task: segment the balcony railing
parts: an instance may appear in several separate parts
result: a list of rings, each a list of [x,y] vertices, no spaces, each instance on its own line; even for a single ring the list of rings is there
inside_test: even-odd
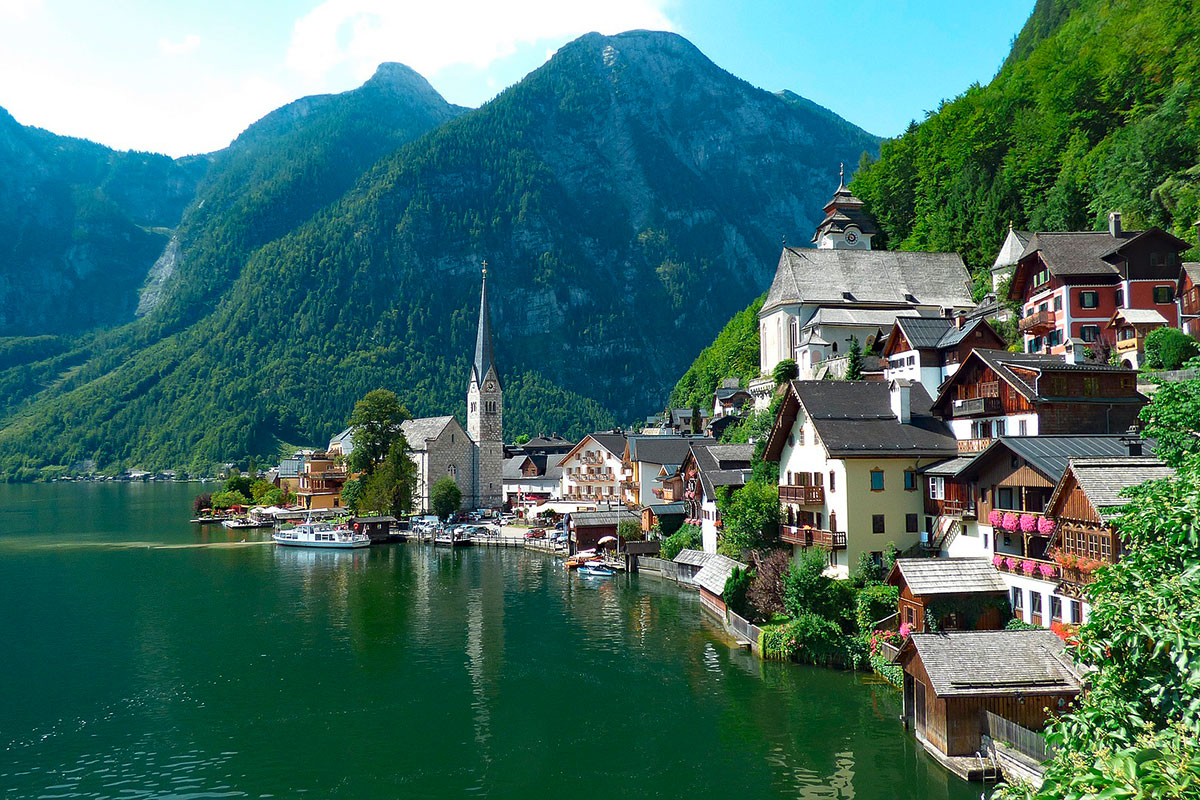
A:
[[[968,399],[954,400],[952,406],[952,415],[956,417],[969,416],[983,414],[998,414],[1003,412],[999,397],[977,397]]]
[[[962,439],[957,442],[957,449],[959,454],[968,454],[981,452],[991,445],[994,440],[990,438],[978,438],[974,439]]]
[[[799,505],[823,505],[825,501],[824,486],[783,485],[779,487],[779,494],[781,502],[795,503]]]
[[[1057,581],[1061,576],[1062,571],[1057,563],[1042,559],[1029,558],[1016,555],[1008,555],[1001,553],[997,553],[998,559],[993,557],[993,562],[1000,571],[1046,581]]]
[[[1140,349],[1141,341],[1139,338],[1131,338],[1133,339],[1118,340],[1115,344],[1115,350],[1120,353],[1124,353]]]
[[[806,547],[818,547],[829,550],[838,550],[845,549],[847,545],[845,532],[830,531],[800,526],[786,526],[781,526],[781,539],[785,542]]]
[[[1022,333],[1027,333],[1036,334],[1048,331],[1056,327],[1057,317],[1056,312],[1047,310],[1035,312],[1022,319],[1019,326]]]

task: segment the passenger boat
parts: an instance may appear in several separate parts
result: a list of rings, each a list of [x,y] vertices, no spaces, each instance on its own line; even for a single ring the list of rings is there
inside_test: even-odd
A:
[[[341,549],[367,547],[371,543],[370,538],[366,533],[356,532],[346,527],[335,527],[327,523],[317,522],[306,522],[297,525],[293,528],[276,532],[271,536],[277,545],[286,546],[320,548],[336,548]]]
[[[259,519],[251,517],[245,517],[241,518],[230,518],[221,521],[222,526],[231,529],[247,529],[267,527],[272,527],[274,523],[269,520]]]

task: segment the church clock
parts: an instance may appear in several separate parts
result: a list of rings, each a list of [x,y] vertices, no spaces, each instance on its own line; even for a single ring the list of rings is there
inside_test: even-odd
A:
[[[849,244],[854,245],[858,240],[858,233],[855,229],[851,228],[845,232],[845,241]]]

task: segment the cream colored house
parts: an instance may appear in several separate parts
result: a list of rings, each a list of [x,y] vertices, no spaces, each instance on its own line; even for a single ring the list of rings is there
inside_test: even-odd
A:
[[[888,383],[864,381],[791,381],[766,447],[765,458],[780,464],[781,539],[792,545],[795,556],[812,547],[826,552],[831,574],[846,578],[864,553],[879,560],[890,544],[901,551],[920,543],[924,511],[922,485],[917,469],[934,461],[954,457],[958,447],[950,428],[929,413],[931,400],[920,384],[903,379]]]
[[[586,504],[597,508],[602,505],[615,505],[622,502],[621,487],[624,455],[626,448],[626,434],[618,432],[592,433],[583,439],[558,462],[562,469],[561,494],[563,500]]]

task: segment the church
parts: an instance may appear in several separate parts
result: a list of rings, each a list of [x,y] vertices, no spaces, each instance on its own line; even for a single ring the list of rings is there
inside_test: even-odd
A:
[[[462,493],[463,509],[498,508],[502,503],[503,421],[503,392],[495,362],[487,290],[487,269],[484,263],[479,316],[474,356],[468,377],[466,417],[466,430],[453,415],[418,418],[405,421],[402,425],[410,456],[417,465],[417,484],[414,496],[414,513],[430,513],[432,486],[444,475],[452,476]],[[346,430],[334,437],[329,448],[348,455],[352,448],[350,431]]]

